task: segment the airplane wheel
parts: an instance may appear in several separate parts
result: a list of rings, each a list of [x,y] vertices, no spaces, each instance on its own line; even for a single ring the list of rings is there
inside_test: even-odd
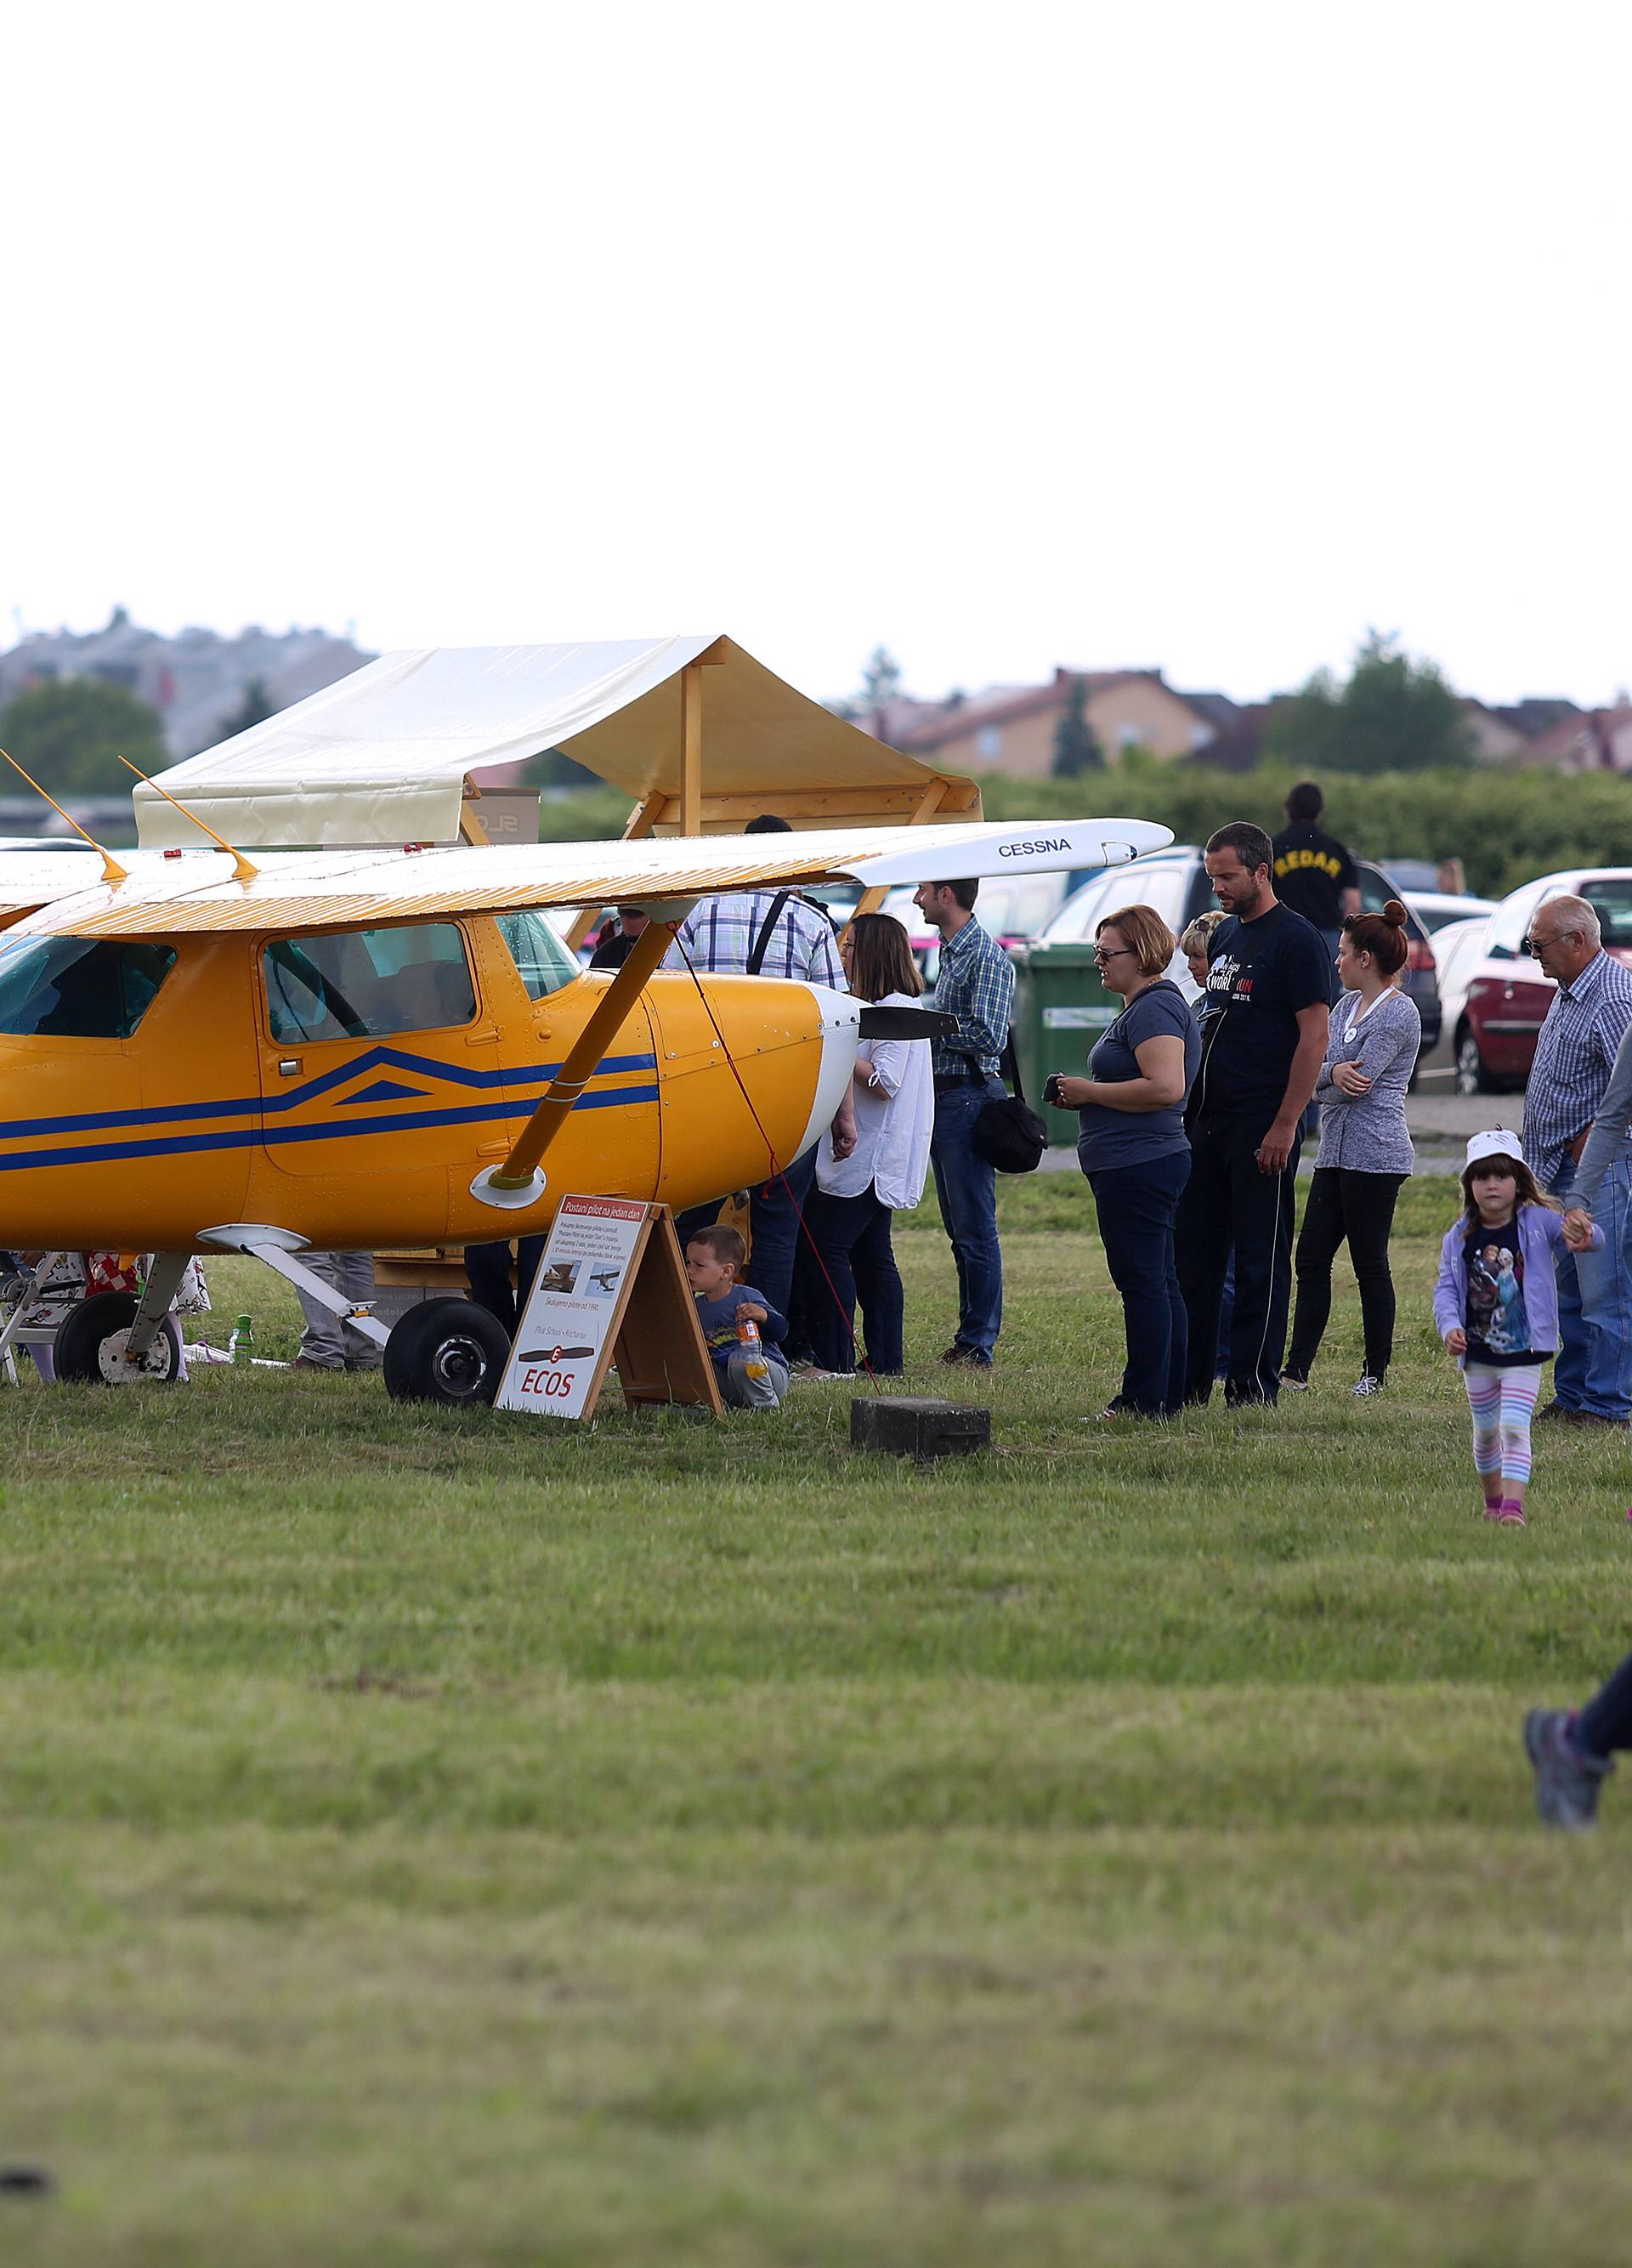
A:
[[[175,1383],[181,1373],[181,1337],[174,1317],[166,1314],[144,1355],[136,1363],[126,1362],[123,1351],[140,1303],[134,1294],[115,1292],[99,1294],[72,1307],[58,1329],[53,1345],[55,1373],[60,1380],[125,1385],[137,1382]]]
[[[487,1310],[467,1300],[447,1298],[429,1300],[409,1309],[393,1329],[383,1353],[384,1382],[393,1399],[425,1400],[453,1406],[492,1403],[499,1388],[511,1351],[511,1342],[502,1325]]]

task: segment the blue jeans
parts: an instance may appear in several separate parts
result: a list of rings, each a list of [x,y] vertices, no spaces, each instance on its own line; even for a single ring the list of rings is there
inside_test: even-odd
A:
[[[904,1293],[891,1241],[892,1210],[880,1203],[874,1186],[856,1196],[840,1197],[816,1189],[807,1208],[806,1221],[822,1266],[810,1289],[810,1342],[816,1365],[841,1373],[856,1368],[854,1314],[858,1299],[864,1316],[868,1367],[877,1375],[897,1375],[903,1368]]]
[[[1128,1355],[1118,1400],[1145,1416],[1176,1416],[1184,1401],[1187,1348],[1187,1323],[1175,1266],[1173,1227],[1177,1204],[1191,1171],[1187,1149],[1139,1163],[1089,1173],[1108,1270],[1122,1301]]]
[[[974,1152],[973,1130],[988,1098],[1005,1092],[996,1080],[989,1088],[969,1082],[936,1094],[931,1160],[943,1222],[953,1250],[958,1272],[959,1315],[956,1342],[989,1358],[1002,1326],[1003,1260],[996,1227],[994,1168]]]
[[[1632,1164],[1623,1156],[1616,1160],[1603,1182],[1592,1216],[1606,1239],[1603,1250],[1573,1255],[1560,1248],[1555,1256],[1561,1345],[1554,1366],[1555,1398],[1564,1408],[1582,1410],[1623,1423],[1632,1417]],[[1552,1185],[1552,1193],[1565,1203],[1577,1168],[1568,1159]]]

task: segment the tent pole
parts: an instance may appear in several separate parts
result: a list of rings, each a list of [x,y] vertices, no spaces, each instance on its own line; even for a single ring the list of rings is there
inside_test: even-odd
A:
[[[907,822],[909,826],[927,823],[938,810],[947,793],[949,783],[945,777],[937,777],[928,784]],[[878,912],[888,893],[886,887],[876,887],[864,892],[850,917],[851,922],[859,915]],[[844,928],[847,933],[850,924],[847,922]]]
[[[689,836],[702,834],[702,665],[695,661],[684,668],[680,674],[681,731],[680,834]]]

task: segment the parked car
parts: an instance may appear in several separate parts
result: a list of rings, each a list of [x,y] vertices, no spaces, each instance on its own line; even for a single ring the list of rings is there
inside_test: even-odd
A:
[[[1072,895],[1040,936],[1040,944],[1091,940],[1099,923],[1121,908],[1141,902],[1151,904],[1178,937],[1201,914],[1217,907],[1200,847],[1170,849],[1107,871]],[[1441,1017],[1436,961],[1428,930],[1407,902],[1408,952],[1402,987],[1417,1005],[1422,1025],[1422,1053],[1430,1052],[1440,1036]],[[1371,861],[1354,860],[1364,912],[1379,912],[1388,899],[1402,897],[1392,876]],[[1192,998],[1195,991],[1181,956],[1176,956],[1167,973]]]
[[[1480,916],[1488,917],[1496,911],[1497,902],[1468,895],[1405,888],[1401,894],[1404,902],[1430,933],[1435,935],[1446,926]]]
[[[1483,914],[1447,924],[1432,933],[1442,1017],[1440,1041],[1435,1049],[1419,1058],[1419,1069],[1426,1074],[1453,1072],[1455,1063],[1454,1039],[1472,971],[1484,955],[1491,916]]]
[[[1529,1077],[1540,1030],[1552,1001],[1555,985],[1523,948],[1530,924],[1544,902],[1561,895],[1578,895],[1598,911],[1606,949],[1622,964],[1632,968],[1632,867],[1563,871],[1538,878],[1508,895],[1491,915],[1484,954],[1468,971],[1466,993],[1452,1031],[1457,1092],[1470,1094],[1522,1088]]]

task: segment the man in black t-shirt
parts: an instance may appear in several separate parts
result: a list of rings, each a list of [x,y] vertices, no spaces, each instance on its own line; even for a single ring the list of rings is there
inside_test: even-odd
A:
[[[1175,1229],[1177,1270],[1190,1329],[1186,1400],[1206,1403],[1214,1377],[1220,1295],[1231,1245],[1235,1250],[1236,1290],[1224,1389],[1231,1403],[1275,1401],[1278,1395],[1290,1290],[1296,1168],[1301,1142],[1300,1116],[1313,1091],[1327,1041],[1329,961],[1318,931],[1275,896],[1269,837],[1255,825],[1238,821],[1217,830],[1206,845],[1206,868],[1227,917],[1212,933],[1202,1025],[1202,1056],[1186,1112],[1193,1167],[1178,1210]]]
[[[1273,839],[1273,884],[1278,901],[1309,921],[1327,939],[1334,956],[1343,917],[1361,912],[1361,902],[1355,869],[1348,848],[1316,824],[1325,805],[1322,792],[1314,782],[1302,782],[1291,789],[1284,805],[1288,823]]]

